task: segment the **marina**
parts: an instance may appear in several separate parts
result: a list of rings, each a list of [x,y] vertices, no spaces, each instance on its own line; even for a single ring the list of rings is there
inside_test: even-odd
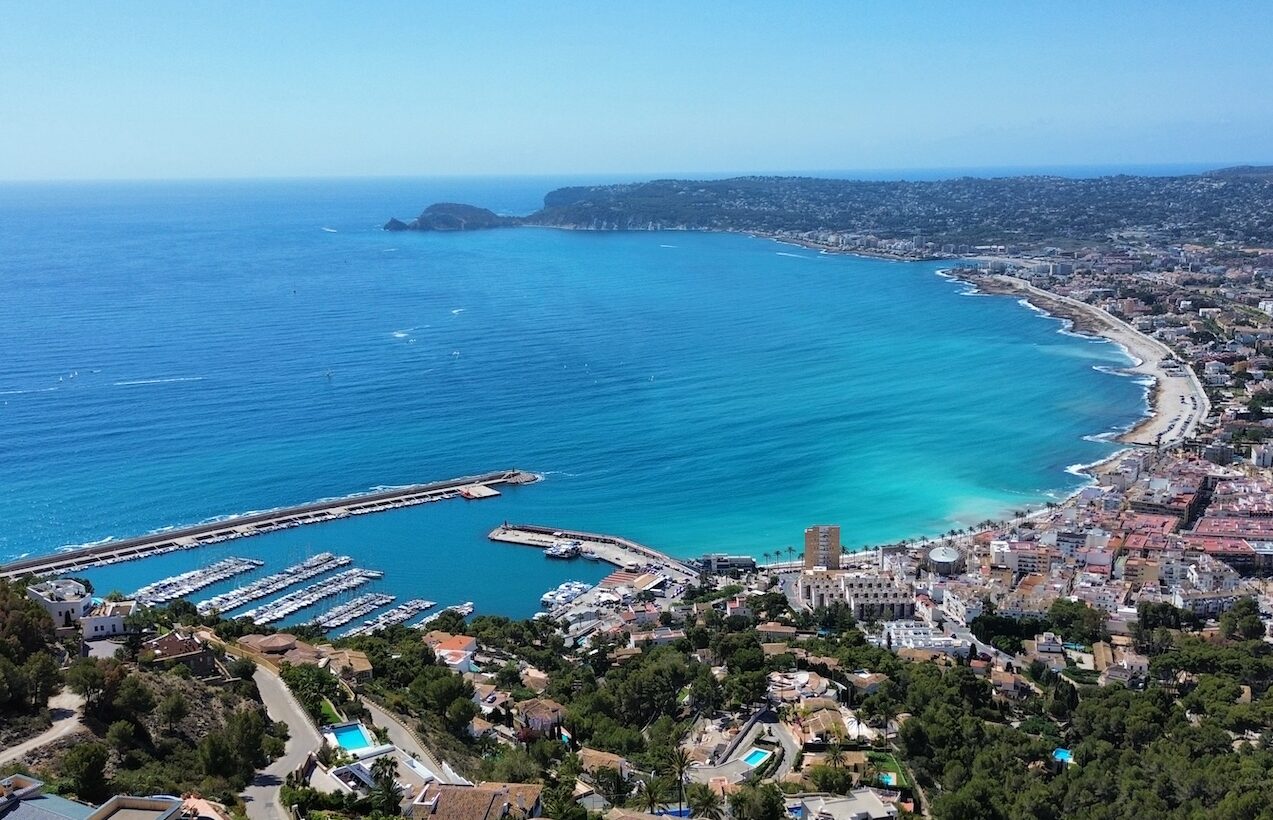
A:
[[[289,594],[263,606],[245,612],[241,616],[251,618],[256,624],[267,624],[281,620],[297,612],[310,607],[322,600],[364,585],[383,576],[383,572],[354,568],[334,575],[322,581]]]
[[[197,603],[199,614],[207,614],[213,611],[228,612],[310,579],[352,563],[352,558],[348,556],[337,556],[329,552],[323,552],[282,571]]]
[[[29,575],[67,574],[126,561],[174,552],[297,527],[456,498],[475,500],[499,496],[496,486],[529,484],[539,480],[539,475],[511,469],[437,482],[363,493],[260,513],[225,518],[188,527],[31,558],[25,558],[0,566],[0,578],[13,578]]]
[[[204,588],[263,566],[265,562],[255,559],[231,557],[202,568],[160,580],[137,589],[131,597],[144,604],[151,605],[167,603]]]
[[[391,603],[395,600],[395,596],[383,593],[366,593],[335,607],[311,621],[313,625],[325,630],[329,630],[343,626],[380,608]]]
[[[435,613],[428,616],[412,626],[416,629],[424,629],[434,622],[446,612],[455,612],[466,618],[475,612],[475,607],[472,601],[461,604],[449,606]]]
[[[343,632],[339,637],[354,637],[372,634],[380,630],[403,623],[418,614],[435,606],[436,602],[420,599],[411,599],[365,622],[361,625]]]

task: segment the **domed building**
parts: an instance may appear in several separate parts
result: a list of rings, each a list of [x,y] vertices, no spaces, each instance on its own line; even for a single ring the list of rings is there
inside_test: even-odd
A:
[[[931,572],[945,576],[952,576],[962,573],[964,566],[964,557],[961,551],[952,546],[940,545],[930,550],[927,556],[927,567]]]

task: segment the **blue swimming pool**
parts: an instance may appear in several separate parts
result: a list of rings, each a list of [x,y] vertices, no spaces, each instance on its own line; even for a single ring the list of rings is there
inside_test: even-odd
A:
[[[1058,748],[1053,753],[1053,757],[1056,761],[1067,764],[1071,763],[1073,758],[1072,751],[1068,749]]]
[[[879,775],[880,782],[888,786],[897,786],[897,775],[892,772],[884,772]]]
[[[758,748],[752,748],[742,760],[748,765],[754,768],[760,765],[772,755],[772,752]]]
[[[341,747],[349,751],[359,750],[373,745],[365,730],[359,724],[353,724],[332,728],[332,733]]]

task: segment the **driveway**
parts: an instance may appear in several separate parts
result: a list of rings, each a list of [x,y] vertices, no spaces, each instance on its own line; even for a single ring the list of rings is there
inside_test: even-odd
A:
[[[37,736],[8,749],[0,750],[0,764],[4,764],[20,759],[27,753],[57,740],[81,729],[81,716],[84,703],[83,698],[67,690],[49,699],[48,706],[53,722],[49,729]]]
[[[259,665],[253,675],[270,718],[285,723],[290,731],[283,755],[257,774],[252,783],[242,794],[250,820],[290,820],[286,807],[279,805],[279,790],[288,773],[299,767],[309,753],[315,751],[321,746],[322,740],[301,706],[278,676]]]

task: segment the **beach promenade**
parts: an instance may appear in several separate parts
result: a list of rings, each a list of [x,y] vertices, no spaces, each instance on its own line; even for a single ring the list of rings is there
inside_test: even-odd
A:
[[[71,573],[97,566],[213,544],[290,528],[454,498],[479,499],[499,496],[496,486],[528,484],[540,479],[533,473],[511,469],[443,481],[370,492],[249,515],[231,517],[208,523],[12,562],[0,566],[0,578],[13,578],[31,574]]]
[[[991,292],[1020,294],[1037,307],[1054,315],[1074,321],[1076,332],[1099,335],[1121,346],[1140,363],[1123,370],[1128,373],[1152,378],[1155,384],[1150,393],[1150,414],[1116,439],[1126,444],[1168,446],[1180,443],[1193,436],[1199,424],[1210,413],[1210,402],[1197,376],[1187,364],[1180,363],[1174,352],[1162,342],[1136,330],[1099,307],[1040,289],[1019,278],[1003,275],[995,275],[989,278],[1003,286],[990,289]],[[1165,362],[1178,362],[1177,367],[1168,366]]]

